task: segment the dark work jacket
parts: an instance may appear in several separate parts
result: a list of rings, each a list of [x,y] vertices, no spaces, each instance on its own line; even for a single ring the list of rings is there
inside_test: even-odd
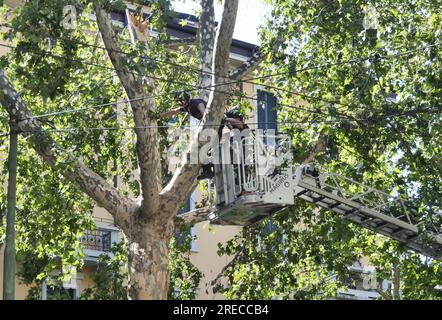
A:
[[[193,117],[199,120],[200,120],[204,117],[203,116],[198,109],[198,105],[201,103],[203,103],[206,108],[206,102],[201,99],[191,99],[187,107],[183,107],[179,110],[182,112],[186,112],[190,114]]]

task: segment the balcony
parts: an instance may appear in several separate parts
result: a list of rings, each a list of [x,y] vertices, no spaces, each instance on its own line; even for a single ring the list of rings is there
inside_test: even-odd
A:
[[[352,265],[349,269],[351,273],[350,275],[344,282],[348,290],[340,290],[338,293],[338,299],[351,300],[374,300],[380,297],[380,294],[376,291],[379,290],[384,291],[388,290],[389,281],[383,280],[379,284],[373,267],[364,266],[360,265],[358,266]]]
[[[98,261],[98,257],[103,254],[112,255],[111,250],[112,244],[119,241],[118,240],[119,229],[115,227],[108,225],[104,226],[98,223],[97,224],[97,230],[86,230],[80,240],[81,245],[83,249],[83,253],[85,254],[85,264],[96,264]]]
[[[106,252],[110,252],[111,244],[111,231],[94,230],[94,231],[87,230],[82,237],[80,242],[84,245],[84,249],[88,250],[92,250]]]

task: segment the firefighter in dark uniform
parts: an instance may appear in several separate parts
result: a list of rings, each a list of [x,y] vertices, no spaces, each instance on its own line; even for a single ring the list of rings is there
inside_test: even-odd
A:
[[[172,110],[165,112],[160,115],[162,117],[171,117],[180,113],[187,113],[198,120],[202,120],[203,117],[206,110],[206,102],[201,99],[191,99],[189,94],[185,91],[181,91],[174,94],[175,99],[180,105],[180,106]],[[225,112],[225,116],[222,122],[228,124],[229,127],[234,128],[241,130],[245,129],[245,125],[242,117],[237,115],[238,113],[233,111]]]
[[[201,99],[191,99],[189,94],[185,91],[179,91],[174,94],[174,98],[180,105],[180,106],[172,110],[165,112],[160,115],[162,117],[171,117],[180,113],[187,113],[198,120],[202,120],[203,117],[206,110],[206,102]],[[241,131],[249,127],[243,122],[243,117],[235,110],[226,112],[219,130],[218,133],[220,140],[224,126],[225,124],[231,129],[238,129]],[[202,165],[202,172],[198,179],[205,179],[213,177],[212,165]]]

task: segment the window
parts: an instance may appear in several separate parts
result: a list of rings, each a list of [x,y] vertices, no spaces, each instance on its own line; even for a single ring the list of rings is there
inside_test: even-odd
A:
[[[258,96],[257,109],[257,115],[258,129],[267,130],[272,129],[277,131],[277,98],[272,94],[266,91],[258,90],[257,92]]]
[[[76,289],[59,287],[60,286],[50,287],[52,286],[47,286],[46,291],[46,299],[44,300],[75,300],[76,296]]]
[[[80,283],[83,278],[83,274],[79,273],[75,273],[68,281],[61,281],[50,278],[47,280],[42,282],[41,289],[42,289],[41,300],[75,300],[79,298],[80,294]]]
[[[193,193],[186,202],[184,207],[178,212],[178,215],[181,214],[185,213],[194,209],[195,209],[195,201],[193,200],[194,194],[195,193]],[[192,240],[191,244],[190,251],[195,252],[197,252],[197,246],[195,238],[196,234],[195,226],[192,226],[190,230],[190,235],[192,236]],[[179,244],[183,243],[187,235],[181,232],[181,233],[177,232],[175,235],[175,238],[178,244]]]
[[[196,231],[195,226],[192,226],[190,231],[192,238],[191,246],[190,251],[195,252],[197,252],[198,251],[196,242],[195,238],[196,240]]]

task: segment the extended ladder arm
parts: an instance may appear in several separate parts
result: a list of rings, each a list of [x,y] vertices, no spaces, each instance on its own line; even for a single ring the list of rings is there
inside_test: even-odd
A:
[[[294,198],[298,197],[335,212],[358,225],[399,241],[411,249],[442,261],[442,227],[428,225],[410,202],[364,185],[358,182],[333,173],[322,173],[311,164],[298,166],[293,176],[291,145],[291,139],[285,135],[265,134],[256,129],[249,135],[240,136],[240,140],[231,139],[235,148],[231,148],[229,138],[221,147],[222,163],[215,166],[216,210],[208,216],[212,223],[225,223],[237,225],[249,225],[294,204]],[[231,163],[229,159],[237,159],[237,163]]]
[[[386,193],[364,185],[351,179],[332,173],[321,173],[311,165],[297,167],[294,177],[295,196],[299,197],[338,214],[358,225],[397,240],[414,250],[442,261],[442,229],[435,226],[424,226],[425,221],[418,221],[418,211],[413,209],[410,203],[398,197],[393,197]]]

